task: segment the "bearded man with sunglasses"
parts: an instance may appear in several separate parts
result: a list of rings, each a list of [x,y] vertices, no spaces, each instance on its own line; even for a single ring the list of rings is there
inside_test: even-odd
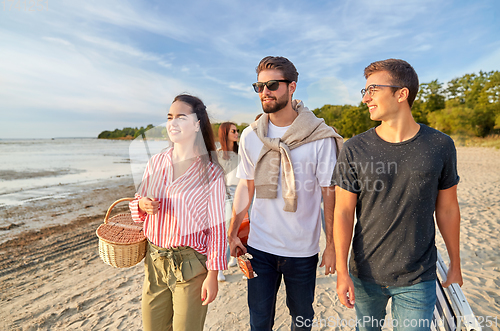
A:
[[[365,68],[366,88],[362,89],[363,101],[368,107],[371,120],[381,121],[380,125],[350,139],[345,143],[336,165],[333,183],[337,185],[334,218],[334,237],[337,256],[337,293],[342,304],[349,308],[355,307],[359,330],[380,330],[385,325],[392,325],[395,330],[430,330],[436,299],[436,272],[435,221],[445,242],[450,260],[450,265],[446,281],[442,285],[446,287],[453,283],[463,284],[460,264],[459,241],[460,212],[457,197],[457,185],[459,181],[455,145],[450,137],[425,125],[416,123],[412,117],[411,108],[419,87],[418,77],[411,65],[402,60],[389,59],[372,63]],[[392,297],[392,321],[386,322],[386,306]],[[355,212],[358,218],[352,238]],[[352,240],[352,249],[348,268],[348,254]]]
[[[285,57],[269,57],[261,60],[257,68],[258,82],[253,85],[260,98],[264,114],[242,132],[239,153],[241,160],[238,167],[237,175],[240,179],[235,195],[232,220],[228,237],[232,255],[236,256],[239,251],[252,254],[251,264],[258,277],[248,279],[248,298],[251,331],[273,330],[277,292],[283,277],[286,288],[286,302],[292,318],[292,330],[310,330],[314,317],[313,303],[321,228],[321,198],[324,202],[325,218],[326,246],[320,267],[324,266],[326,275],[335,273],[335,254],[333,240],[333,215],[334,191],[330,181],[335,161],[343,140],[334,130],[317,117],[298,100],[291,100],[296,89],[298,76],[295,66]],[[248,246],[243,246],[236,234],[255,194],[255,199],[252,205]]]

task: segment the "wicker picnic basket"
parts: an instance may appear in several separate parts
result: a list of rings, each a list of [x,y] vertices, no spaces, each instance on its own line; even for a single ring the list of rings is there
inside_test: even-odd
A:
[[[104,221],[95,232],[99,238],[99,254],[102,260],[108,265],[119,268],[131,267],[142,261],[146,253],[146,245],[147,241],[143,231],[143,227],[137,224],[133,221],[130,213],[118,214],[108,219],[113,207],[119,203],[127,201],[128,202],[133,200],[133,198],[124,198],[116,201],[110,206],[106,214]]]

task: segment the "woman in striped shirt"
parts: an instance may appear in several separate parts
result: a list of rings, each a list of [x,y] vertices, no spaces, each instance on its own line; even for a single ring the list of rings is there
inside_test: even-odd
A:
[[[130,203],[133,219],[137,222],[144,222],[144,231],[149,242],[145,262],[145,276],[142,299],[143,330],[202,330],[207,312],[207,305],[215,299],[218,290],[217,271],[227,269],[226,250],[226,231],[224,219],[225,186],[223,169],[218,165],[215,149],[214,136],[205,106],[200,99],[189,95],[179,95],[174,99],[168,114],[167,131],[173,146],[161,153],[154,155],[149,161],[135,200]]]

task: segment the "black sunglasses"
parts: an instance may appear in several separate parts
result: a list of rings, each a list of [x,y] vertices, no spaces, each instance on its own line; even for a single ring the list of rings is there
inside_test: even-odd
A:
[[[233,133],[233,134],[238,132],[239,134],[239,130],[237,129],[231,129],[230,132]]]
[[[264,86],[267,86],[268,90],[272,91],[276,91],[279,87],[279,83],[282,82],[292,83],[291,82],[290,80],[270,80],[266,82],[257,82],[252,84],[256,93],[262,93],[264,89]]]

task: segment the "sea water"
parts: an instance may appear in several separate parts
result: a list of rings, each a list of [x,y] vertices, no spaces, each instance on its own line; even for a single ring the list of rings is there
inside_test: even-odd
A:
[[[89,138],[42,139],[20,140],[0,140],[0,208],[18,205],[31,201],[53,198],[62,198],[94,183],[100,184],[117,177],[130,177],[137,189],[141,182],[146,165],[151,156],[167,149],[171,144],[167,138],[159,136],[151,136],[149,131],[143,138],[139,137],[133,140],[110,140]]]
[[[73,139],[47,139],[25,140],[0,140],[0,206],[18,205],[36,199],[42,199],[67,195],[78,189],[79,185],[97,182],[116,177],[132,176],[130,147],[134,145],[134,141],[93,139],[89,138]],[[139,144],[136,140],[135,145],[143,147],[132,153],[135,163],[136,172],[142,172],[148,159],[145,144]]]

